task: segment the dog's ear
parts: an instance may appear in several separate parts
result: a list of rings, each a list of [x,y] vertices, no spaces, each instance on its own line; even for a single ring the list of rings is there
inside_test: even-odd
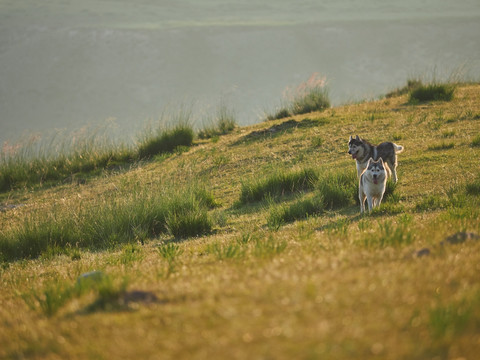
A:
[[[353,138],[352,137],[350,134],[349,141],[350,142],[351,142]]]
[[[360,140],[360,138],[357,134],[356,136],[356,140]]]
[[[381,156],[377,162],[380,162],[382,165],[383,167],[384,163],[383,159]]]
[[[367,166],[373,162],[374,163],[375,162],[373,158],[371,156],[368,161],[368,162]]]

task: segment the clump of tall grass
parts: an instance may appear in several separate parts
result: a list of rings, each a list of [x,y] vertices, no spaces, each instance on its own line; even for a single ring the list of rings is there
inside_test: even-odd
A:
[[[475,136],[472,140],[471,145],[473,147],[480,147],[480,135]]]
[[[191,114],[189,112],[181,111],[175,119],[174,125],[168,125],[162,126],[155,130],[150,129],[143,134],[138,145],[138,158],[141,159],[150,158],[156,155],[164,153],[170,153],[180,147],[189,147],[192,145],[194,138],[194,133],[192,125],[190,123],[190,118]]]
[[[317,216],[327,210],[332,209],[336,209],[354,204],[357,191],[357,182],[355,172],[346,172],[340,171],[338,172],[330,172],[320,175],[316,180],[314,184],[315,193],[313,196],[295,201],[291,204],[286,204],[272,205],[267,220],[267,224],[270,228],[277,229],[283,224],[307,218],[311,216]]]
[[[0,191],[6,191],[20,187],[66,180],[73,174],[90,174],[102,169],[114,168],[119,165],[132,162],[136,158],[135,149],[123,143],[114,143],[112,139],[98,129],[91,130],[86,128],[71,134],[63,135],[58,133],[43,139],[39,136],[33,136],[26,140],[13,145],[4,142],[0,156]]]
[[[416,87],[409,92],[409,102],[412,103],[434,101],[452,101],[456,87],[454,84],[445,83],[443,84],[434,82],[429,84],[422,84]]]
[[[313,73],[309,79],[294,88],[287,87],[283,95],[286,105],[281,108],[273,115],[267,115],[267,120],[279,119],[291,116],[309,113],[317,111],[322,111],[330,107],[330,102],[326,85],[326,78],[321,76],[317,73]]]
[[[325,208],[325,204],[323,196],[320,194],[316,194],[312,197],[296,201],[291,204],[272,205],[267,221],[267,225],[272,229],[277,229],[286,223],[307,218],[311,216],[316,216],[324,212]]]
[[[386,94],[386,98],[389,98],[399,96],[410,93],[411,91],[415,90],[423,85],[421,80],[417,78],[412,78],[414,79],[409,79],[408,78],[407,83],[404,87],[398,88]]]
[[[142,241],[146,238],[166,234],[176,237],[187,237],[205,234],[211,230],[213,224],[207,211],[213,206],[211,196],[203,189],[199,187],[170,193],[161,193],[155,190],[147,189],[119,196],[108,196],[102,199],[98,199],[98,203],[85,205],[79,204],[77,208],[63,209],[54,209],[46,213],[35,213],[28,216],[22,222],[0,232],[0,259],[7,261],[29,258],[35,258],[51,249],[66,249],[71,247],[93,249],[101,249],[114,246],[118,244]]]
[[[194,137],[193,127],[189,123],[189,112],[182,111],[170,119],[174,126],[161,126],[156,129],[147,129],[140,138],[136,146],[120,142],[115,142],[109,134],[109,129],[98,128],[94,129],[86,128],[70,134],[56,134],[49,138],[42,139],[38,136],[33,136],[25,141],[14,145],[4,142],[0,154],[0,191],[7,191],[18,188],[59,182],[72,179],[73,175],[86,176],[92,176],[104,170],[112,169],[123,166],[164,153],[169,153],[180,147],[188,147],[192,145]]]
[[[233,110],[229,109],[225,103],[221,103],[218,108],[215,118],[210,124],[204,126],[203,129],[199,130],[197,134],[200,139],[207,139],[212,138],[216,136],[223,135],[227,134],[233,131],[237,125],[235,117]]]
[[[316,184],[315,189],[322,195],[325,207],[329,209],[334,209],[353,204],[358,196],[358,183],[356,173],[353,171],[340,171],[336,172],[329,172],[321,176]]]
[[[242,186],[240,198],[240,203],[250,203],[297,192],[313,189],[315,183],[318,178],[317,172],[310,168],[293,171],[280,170],[272,175],[260,179],[256,179],[243,183]]]

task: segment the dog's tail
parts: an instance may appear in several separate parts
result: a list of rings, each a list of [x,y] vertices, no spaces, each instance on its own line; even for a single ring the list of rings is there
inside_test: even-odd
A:
[[[399,153],[403,152],[404,148],[403,146],[395,144],[394,142],[393,144],[395,151],[395,153]]]

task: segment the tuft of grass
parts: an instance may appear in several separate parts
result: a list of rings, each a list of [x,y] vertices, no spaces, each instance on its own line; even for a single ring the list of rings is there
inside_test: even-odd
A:
[[[448,205],[449,204],[448,200],[441,196],[437,194],[433,194],[421,199],[415,206],[416,211],[432,211],[440,209],[445,209]]]
[[[322,111],[330,107],[330,102],[326,85],[326,81],[325,77],[321,77],[318,73],[313,73],[308,80],[293,88],[287,87],[284,93],[284,102],[288,104],[282,107],[273,115],[267,115],[267,120],[272,120],[284,118],[296,115],[304,114],[318,111]]]
[[[233,131],[237,125],[234,112],[227,107],[225,103],[221,103],[217,110],[217,113],[213,122],[209,125],[204,126],[197,134],[200,139],[205,139],[214,138],[218,136],[227,134]]]
[[[209,244],[207,248],[207,252],[215,255],[218,261],[219,260],[232,259],[236,259],[243,258],[245,254],[245,248],[241,243],[223,244],[218,242],[212,243],[214,244]]]
[[[337,172],[330,172],[322,175],[317,182],[315,188],[322,196],[325,208],[332,209],[340,208],[355,203],[355,199],[358,198],[358,185],[356,172],[350,171],[339,171]]]
[[[433,151],[438,151],[451,149],[455,147],[455,143],[453,142],[447,142],[443,141],[443,142],[436,144],[428,146],[428,150]]]
[[[267,224],[271,229],[278,230],[283,224],[321,214],[325,209],[325,203],[322,194],[317,194],[310,198],[297,201],[290,205],[283,204],[277,205],[273,205],[270,210],[269,216],[267,220]]]
[[[409,225],[411,221],[411,216],[405,215],[400,220],[400,222],[396,224],[389,220],[379,223],[379,233],[374,236],[368,235],[363,239],[364,246],[368,248],[375,247],[381,248],[390,247],[395,247],[412,244],[413,240],[413,233]]]
[[[189,147],[192,145],[194,137],[194,132],[192,126],[187,123],[179,123],[170,128],[159,130],[156,132],[145,135],[138,146],[138,158],[143,159],[150,158],[157,155],[165,153],[170,153],[180,147]]]
[[[254,243],[253,250],[253,255],[260,258],[268,258],[281,253],[286,249],[288,244],[286,240],[282,239],[277,239],[271,235],[267,238],[256,239]]]
[[[423,85],[421,80],[419,79],[409,79],[408,78],[407,83],[404,87],[396,89],[386,94],[386,98],[388,98],[400,96],[408,93],[422,86]]]
[[[480,147],[480,135],[475,136],[472,140],[471,145],[473,147]]]
[[[26,304],[33,310],[40,309],[41,312],[48,317],[54,316],[74,295],[74,288],[65,281],[57,280],[48,284],[42,290],[33,289],[28,292],[21,295]]]
[[[432,83],[425,85],[423,84],[413,89],[409,93],[409,102],[412,103],[424,102],[435,101],[450,101],[453,99],[456,86],[452,84],[444,84]]]
[[[265,200],[272,197],[276,197],[296,192],[309,190],[313,189],[318,176],[316,171],[310,168],[306,168],[296,171],[288,172],[284,170],[278,171],[272,175],[261,179],[243,183],[240,196],[240,203],[245,204]]]
[[[470,321],[473,312],[470,304],[464,301],[441,305],[434,308],[429,311],[429,328],[434,338],[438,339],[453,338],[463,333]]]

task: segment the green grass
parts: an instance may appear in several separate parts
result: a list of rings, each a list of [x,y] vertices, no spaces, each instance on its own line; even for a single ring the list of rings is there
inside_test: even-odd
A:
[[[0,233],[0,259],[8,261],[18,259],[35,258],[52,249],[67,249],[72,247],[92,249],[103,249],[116,246],[119,244],[137,242],[166,233],[181,238],[206,234],[211,231],[213,224],[207,210],[213,206],[211,194],[201,188],[193,188],[167,194],[159,194],[154,190],[144,189],[138,192],[122,197],[107,197],[98,200],[96,204],[83,206],[82,204],[75,208],[64,211],[55,210],[47,214],[39,212],[31,214],[15,227]]]
[[[328,91],[325,78],[320,77],[318,73],[314,73],[308,80],[293,88],[287,88],[284,95],[284,101],[286,104],[279,109],[272,115],[267,115],[267,120],[271,120],[280,119],[296,115],[306,114],[313,112],[322,111],[330,107],[330,103]]]
[[[109,137],[107,130],[89,129],[66,135],[56,134],[50,138],[42,139],[35,137],[13,145],[6,143],[0,153],[0,193],[24,187],[33,187],[48,184],[56,185],[60,183],[85,183],[87,179],[98,176],[106,170],[128,169],[140,161],[150,159],[159,154],[171,153],[180,148],[187,148],[192,146],[195,134],[191,125],[188,112],[182,111],[170,120],[175,125],[167,126],[161,126],[156,129],[150,128],[145,130],[135,145],[130,145],[120,142],[116,142]]]
[[[215,116],[213,121],[204,126],[197,134],[200,139],[205,139],[214,138],[218,136],[227,134],[233,131],[237,125],[236,119],[233,110],[229,109],[226,104],[222,103],[218,108]]]
[[[477,150],[469,145],[478,134],[476,114],[480,113],[480,85],[458,84],[454,102],[433,102],[419,106],[405,106],[406,96],[345,105],[324,111],[321,121],[313,121],[319,114],[299,115],[291,121],[247,126],[222,136],[221,141],[199,141],[190,151],[175,155],[152,156],[153,161],[139,161],[134,167],[93,175],[82,187],[68,182],[64,186],[21,189],[2,194],[0,206],[0,359],[39,358],[154,358],[177,359],[191,358],[342,359],[424,359],[475,358],[480,351],[478,340],[480,319],[478,269],[480,261],[480,191]],[[399,139],[406,150],[398,156],[399,182],[389,183],[382,206],[369,214],[360,214],[358,203],[358,181],[353,160],[348,156],[346,141],[352,132],[358,132],[377,142]],[[455,140],[455,146],[445,151],[428,151],[428,144]],[[240,203],[242,193],[259,192],[251,201]],[[144,293],[154,296],[155,301],[131,301]],[[183,235],[186,227],[194,235]],[[444,126],[448,119],[459,119]],[[444,135],[446,129],[456,135]],[[375,126],[369,120],[373,113]]]
[[[480,135],[475,136],[472,140],[471,145],[473,147],[480,147]]]
[[[450,101],[453,99],[456,87],[452,84],[446,84],[430,83],[432,84],[421,85],[414,87],[409,93],[409,102],[412,103],[424,102],[435,101]]]
[[[189,147],[192,145],[194,137],[194,132],[191,125],[184,123],[179,123],[169,128],[160,130],[156,133],[149,134],[143,138],[138,146],[138,157],[141,159],[146,159],[154,157],[156,155],[167,153],[171,153],[176,149],[180,147]]]
[[[315,183],[318,178],[318,175],[316,171],[310,168],[302,169],[301,170],[293,171],[280,170],[270,176],[259,179],[255,179],[242,183],[241,195],[239,201],[244,204],[265,200],[272,197],[276,197],[302,191],[313,189]]]
[[[447,150],[452,149],[455,147],[455,143],[453,142],[447,142],[443,141],[443,142],[436,144],[435,144],[428,146],[428,150],[435,151]]]

